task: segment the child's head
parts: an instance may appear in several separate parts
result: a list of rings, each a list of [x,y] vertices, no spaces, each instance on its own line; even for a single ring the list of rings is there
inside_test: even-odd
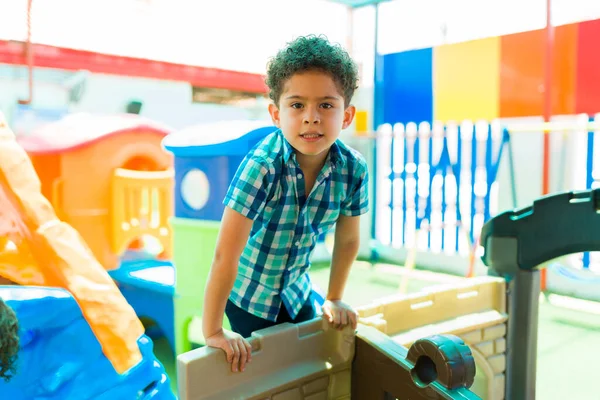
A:
[[[358,72],[356,65],[349,55],[342,47],[330,43],[325,37],[312,35],[304,37],[300,37],[288,44],[288,46],[278,52],[268,65],[266,83],[269,88],[269,95],[272,101],[278,106],[286,82],[295,74],[309,72],[320,72],[330,76],[334,81],[344,100],[345,106],[349,106],[357,86]]]
[[[7,381],[16,373],[16,363],[20,346],[18,332],[18,320],[13,310],[0,298],[0,377]]]
[[[327,39],[317,36],[308,36],[299,38],[290,43],[271,60],[268,67],[266,82],[270,90],[270,96],[274,104],[269,105],[269,111],[275,124],[280,128],[291,145],[299,152],[306,155],[318,155],[329,149],[341,131],[349,126],[354,116],[355,110],[351,103],[354,92],[357,87],[358,74],[356,65],[345,50],[339,46],[331,44]]]

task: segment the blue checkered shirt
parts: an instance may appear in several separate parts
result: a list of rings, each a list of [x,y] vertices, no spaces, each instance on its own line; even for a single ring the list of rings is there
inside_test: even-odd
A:
[[[249,238],[240,258],[237,276],[229,299],[239,307],[254,315],[275,322],[281,306],[285,306],[291,317],[295,318],[310,294],[312,286],[307,272],[310,266],[310,257],[319,236],[334,226],[339,216],[357,216],[368,212],[368,170],[364,158],[356,151],[348,147],[338,140],[331,147],[324,166],[317,178],[311,193],[307,197],[302,173],[291,146],[279,130],[269,135],[254,147],[241,163],[222,203],[254,221]]]

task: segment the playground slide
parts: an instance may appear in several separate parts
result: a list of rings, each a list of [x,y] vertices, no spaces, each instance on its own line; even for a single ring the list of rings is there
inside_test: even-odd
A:
[[[114,399],[173,400],[174,396],[171,391],[169,380],[162,366],[154,357],[152,341],[145,336],[140,336],[136,343],[142,355],[142,360],[125,374],[118,374],[104,355],[100,345],[72,295],[64,289],[56,288],[13,286],[0,286],[0,297],[14,310],[19,322],[20,349],[17,362],[17,374],[9,381],[0,380],[0,391],[2,398],[18,400],[33,399],[60,400],[67,399],[81,399],[110,400]]]
[[[140,347],[140,341],[149,340],[143,336],[144,329],[133,309],[126,301],[109,275],[96,259],[77,231],[64,222],[59,220],[49,202],[41,193],[39,180],[26,153],[17,143],[13,134],[0,113],[0,276],[20,285],[63,288],[72,295],[84,318],[97,340],[104,355],[117,374],[122,374],[140,366],[144,355]],[[52,310],[41,302],[27,310],[36,318],[45,319]],[[68,335],[62,347],[76,346],[76,340],[69,340]],[[62,341],[59,330],[51,330],[48,335],[57,335],[55,340]]]

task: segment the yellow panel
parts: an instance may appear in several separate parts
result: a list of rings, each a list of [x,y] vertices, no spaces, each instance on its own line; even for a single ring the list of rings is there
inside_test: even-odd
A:
[[[473,120],[484,119],[489,120],[499,117],[500,59],[500,41],[498,37],[441,46],[434,48],[434,119],[442,121],[461,121],[467,119]]]
[[[356,111],[355,118],[356,133],[366,133],[368,130],[368,111],[364,111],[360,110],[362,111]]]

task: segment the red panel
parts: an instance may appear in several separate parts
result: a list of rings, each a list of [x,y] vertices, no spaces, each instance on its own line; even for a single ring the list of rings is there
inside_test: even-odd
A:
[[[575,108],[577,113],[585,113],[592,114],[600,112],[600,54],[599,50],[600,27],[600,20],[593,20],[579,23],[577,50],[577,59],[576,100],[576,104]]]
[[[501,37],[500,94],[500,117],[538,116],[543,114],[543,98],[545,34],[543,30],[532,31],[508,35]]]
[[[68,70],[87,70],[91,72],[126,76],[130,76],[188,82],[194,86],[212,88],[219,88],[259,93],[265,93],[267,89],[262,75],[210,68],[177,64],[165,62],[111,55],[36,44],[33,44],[35,66]],[[0,63],[19,65],[27,65],[26,61],[23,43],[4,41],[0,40]]]

